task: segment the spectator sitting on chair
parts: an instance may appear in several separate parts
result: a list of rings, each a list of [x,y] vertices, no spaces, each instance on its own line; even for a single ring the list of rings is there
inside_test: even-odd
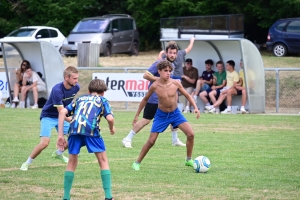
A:
[[[226,101],[227,99],[227,108],[223,111],[220,113],[224,114],[231,113],[232,99],[232,95],[242,95],[242,105],[240,109],[241,113],[244,114],[246,113],[245,107],[244,107],[246,103],[247,95],[245,85],[244,73],[243,68],[243,64],[241,59],[240,64],[240,68],[241,68],[239,72],[239,82],[234,86],[236,87],[230,87],[232,88],[228,89],[227,94]]]
[[[219,107],[226,97],[227,95],[228,90],[233,87],[234,88],[238,82],[239,80],[239,74],[235,71],[234,66],[235,68],[235,63],[233,60],[229,60],[226,64],[226,82],[227,80],[226,86],[222,89],[219,97],[217,101],[211,106],[205,106],[205,109],[209,110],[209,113],[215,113],[217,108]],[[227,107],[226,112],[231,112],[231,106],[229,107]]]
[[[211,106],[211,105],[208,98],[209,95],[210,101],[214,104],[216,101],[216,99],[220,94],[221,89],[226,85],[226,71],[224,70],[224,66],[222,61],[218,61],[216,64],[216,68],[219,70],[213,74],[213,86],[212,86],[206,90],[201,92],[199,95],[201,100],[202,100],[206,107],[207,106]],[[219,112],[218,108],[216,112],[219,113]]]
[[[193,67],[192,63],[192,59],[188,58],[185,62],[185,66],[183,69],[183,74],[185,74],[181,76],[181,81],[182,85],[189,95],[190,94],[193,92],[193,91],[195,87],[195,84],[198,78],[198,69],[194,67]],[[186,112],[190,111],[190,103],[185,97],[185,104],[183,105],[186,105],[184,112],[184,113],[188,113]]]
[[[17,69],[15,73],[16,73],[16,77],[17,81],[14,85],[14,99],[11,101],[13,102],[12,106],[13,108],[15,107],[15,103],[19,102],[19,100],[18,96],[20,91],[21,91],[21,87],[23,86],[23,76],[26,70],[26,67],[29,66],[30,66],[30,62],[26,60],[23,60],[19,69]]]
[[[209,59],[205,61],[205,66],[206,70],[204,72],[203,70],[202,76],[198,79],[196,83],[196,87],[195,91],[193,95],[195,102],[197,102],[197,97],[201,91],[204,91],[208,89],[212,86],[213,81],[213,77],[212,74],[216,71],[212,70],[213,62],[211,59]]]
[[[23,85],[21,91],[21,99],[20,103],[19,108],[24,108],[25,106],[25,98],[28,91],[30,90],[33,92],[34,104],[31,108],[34,109],[38,108],[38,92],[43,91],[47,90],[46,89],[45,83],[43,81],[37,73],[33,71],[32,70],[31,66],[27,66],[26,70],[23,77]],[[26,85],[27,82],[31,83],[29,84],[31,85]]]

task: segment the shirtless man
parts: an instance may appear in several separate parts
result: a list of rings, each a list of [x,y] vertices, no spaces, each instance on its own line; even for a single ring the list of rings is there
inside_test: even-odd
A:
[[[163,132],[171,124],[174,128],[178,128],[184,132],[187,138],[186,145],[186,151],[187,155],[185,163],[186,166],[193,166],[192,154],[194,143],[194,133],[191,126],[187,121],[180,111],[177,107],[177,103],[176,98],[177,94],[177,90],[186,97],[189,101],[195,108],[194,113],[196,113],[197,120],[200,116],[200,112],[197,107],[191,95],[188,94],[183,87],[180,82],[177,81],[170,78],[172,69],[172,65],[169,61],[165,60],[160,62],[157,66],[160,78],[154,82],[141,102],[135,117],[133,121],[133,126],[138,120],[139,114],[145,106],[149,98],[154,91],[158,97],[158,108],[155,115],[149,139],[143,147],[137,160],[133,163],[132,168],[139,171],[141,162],[155,142],[159,134]]]

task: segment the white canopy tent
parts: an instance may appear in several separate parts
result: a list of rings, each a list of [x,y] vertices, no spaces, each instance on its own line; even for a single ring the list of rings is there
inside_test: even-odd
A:
[[[197,34],[192,50],[184,57],[193,59],[193,66],[197,68],[200,77],[205,68],[205,60],[210,59],[214,60],[214,65],[213,70],[217,71],[215,64],[219,60],[224,62],[225,65],[228,60],[235,60],[235,69],[238,73],[240,69],[239,63],[242,58],[244,69],[245,81],[246,85],[247,97],[246,109],[248,109],[250,113],[261,113],[265,112],[265,75],[263,62],[260,53],[255,45],[250,41],[246,39],[237,38],[221,39],[197,39],[198,35]],[[183,39],[175,38],[165,39],[161,39],[162,47],[164,50],[170,40],[177,42],[179,49],[185,49],[189,45],[190,39],[194,35],[190,35],[190,37],[186,37]],[[232,105],[241,107],[241,98],[236,95],[233,99]],[[197,101],[198,106],[203,113],[204,107],[203,102],[200,100]]]
[[[39,72],[43,75],[43,79],[46,84],[46,92],[39,92],[39,97],[44,97],[48,100],[52,87],[59,82],[63,81],[64,64],[60,54],[51,43],[42,41],[20,41],[14,40],[0,39],[0,42],[2,46],[3,53],[3,57],[8,85],[9,91],[12,92],[13,86],[16,81],[16,77],[15,72],[16,68],[20,68],[20,66],[23,60],[28,60],[31,64],[31,66],[35,72]]]

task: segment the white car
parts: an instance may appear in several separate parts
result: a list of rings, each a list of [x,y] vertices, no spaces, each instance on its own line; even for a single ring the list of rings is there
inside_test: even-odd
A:
[[[27,27],[22,27],[10,33],[5,37],[3,38],[7,39],[10,39],[24,41],[30,41],[34,40],[45,41],[52,43],[59,52],[61,53],[63,42],[65,39],[65,37],[57,28],[45,26],[25,26]]]

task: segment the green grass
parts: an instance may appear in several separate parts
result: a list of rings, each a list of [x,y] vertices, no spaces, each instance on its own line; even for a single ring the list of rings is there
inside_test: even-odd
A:
[[[188,114],[186,116],[195,131],[195,143],[193,157],[204,155],[210,159],[212,167],[208,173],[202,174],[195,173],[191,167],[184,167],[185,147],[171,147],[171,135],[169,129],[161,135],[142,163],[140,172],[131,170],[131,165],[138,155],[141,148],[149,136],[150,125],[146,127],[134,138],[133,149],[122,148],[121,141],[130,130],[134,112],[115,111],[116,133],[113,137],[108,132],[106,122],[101,122],[102,128],[102,134],[105,140],[112,176],[113,194],[116,200],[143,199],[217,199],[300,199],[300,153],[299,116],[245,115],[216,115],[202,114],[200,119],[196,120],[194,115]],[[1,140],[0,145],[1,152],[0,173],[0,199],[61,199],[63,194],[63,176],[65,169],[65,165],[59,161],[51,158],[51,154],[55,147],[57,133],[53,130],[52,140],[48,148],[41,153],[27,171],[19,171],[20,166],[27,158],[33,148],[39,141],[39,118],[40,110],[14,109],[0,109],[0,116],[1,120],[0,131]],[[71,195],[73,200],[86,199],[104,199],[101,181],[99,177],[99,168],[94,154],[88,154],[86,149],[82,148]],[[184,141],[184,135],[180,131],[179,138]]]

